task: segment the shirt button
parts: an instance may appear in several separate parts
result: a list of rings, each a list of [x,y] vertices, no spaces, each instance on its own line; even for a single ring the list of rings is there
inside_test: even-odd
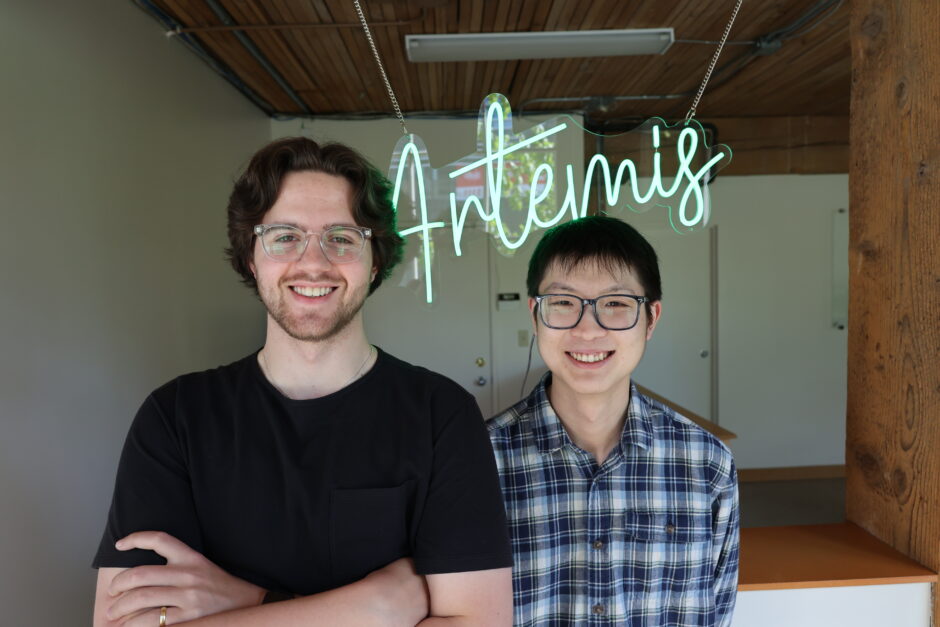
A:
[[[667,523],[665,527],[665,530],[667,534],[673,534],[675,531],[675,525],[671,523]]]
[[[602,549],[604,545],[603,541],[598,539],[592,542],[592,547],[597,550],[598,550]]]
[[[596,615],[604,614],[606,609],[604,605],[602,604],[595,604],[592,608],[592,612]]]

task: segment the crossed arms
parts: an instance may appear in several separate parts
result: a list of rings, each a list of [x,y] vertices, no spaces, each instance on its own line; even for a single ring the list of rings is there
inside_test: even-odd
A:
[[[272,604],[260,605],[266,590],[227,573],[199,553],[168,534],[148,531],[132,534],[117,543],[121,550],[136,548],[153,550],[168,560],[166,566],[141,566],[128,569],[103,567],[99,570],[95,602],[94,627],[154,627],[159,624],[160,607],[168,606],[166,625],[184,623],[197,627],[271,625],[279,627],[329,625],[419,625],[426,627],[441,625],[510,625],[512,618],[511,568],[420,576],[416,574],[411,559],[403,558],[351,584],[321,593]]]

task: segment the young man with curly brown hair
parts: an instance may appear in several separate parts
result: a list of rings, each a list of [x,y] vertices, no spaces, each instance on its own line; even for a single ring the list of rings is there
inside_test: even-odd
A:
[[[150,394],[133,422],[123,451],[108,522],[94,564],[99,570],[94,624],[155,627],[199,619],[193,625],[495,625],[511,623],[510,551],[494,460],[474,397],[448,379],[397,359],[368,343],[360,309],[402,256],[388,181],[356,152],[339,144],[320,145],[304,137],[275,141],[257,153],[235,185],[228,207],[229,258],[244,282],[255,290],[267,311],[267,338],[261,350],[225,367],[179,377]]]

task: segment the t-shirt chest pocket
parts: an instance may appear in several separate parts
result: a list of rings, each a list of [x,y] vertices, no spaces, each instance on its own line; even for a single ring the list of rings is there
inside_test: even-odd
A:
[[[398,486],[382,488],[333,489],[331,495],[330,532],[330,557],[334,585],[339,586],[356,581],[373,571],[413,552],[409,535],[411,505],[414,481],[410,480]]]

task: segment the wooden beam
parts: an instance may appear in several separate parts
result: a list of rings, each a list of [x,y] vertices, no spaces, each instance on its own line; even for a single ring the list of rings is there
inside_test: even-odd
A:
[[[781,174],[816,174],[847,173],[849,166],[849,116],[776,116],[768,117],[709,118],[701,121],[716,128],[718,142],[729,145],[733,152],[732,162],[720,172],[720,176]],[[649,138],[625,134],[604,138],[605,153],[612,164],[628,158],[635,161],[643,175],[651,162]],[[676,167],[674,150],[662,150],[663,168],[667,171]],[[586,161],[595,153],[593,136],[585,144]],[[664,139],[664,146],[669,146],[668,139]]]
[[[722,176],[769,174],[816,174],[847,173],[849,164],[849,116],[787,116],[783,117],[738,118],[717,118],[704,120],[717,128],[717,141],[731,146],[733,157],[731,164],[721,171]]]
[[[940,569],[940,235],[940,82],[940,41],[935,30],[940,21],[940,3],[935,0],[854,0],[850,24],[853,73],[851,104],[850,224],[846,502],[848,519],[934,571]],[[940,616],[940,600],[935,600],[934,617]]]

